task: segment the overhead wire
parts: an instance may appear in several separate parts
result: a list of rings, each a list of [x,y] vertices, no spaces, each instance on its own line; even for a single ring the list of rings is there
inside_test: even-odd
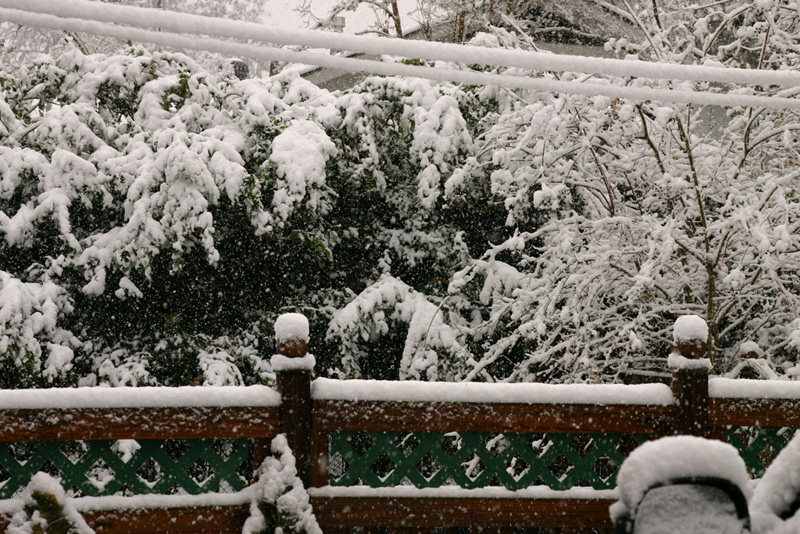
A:
[[[688,81],[703,81],[721,83],[756,84],[766,86],[800,87],[800,73],[793,71],[768,71],[756,69],[735,69],[718,66],[673,64],[556,54],[534,51],[500,49],[458,44],[339,34],[325,31],[290,28],[183,13],[131,6],[123,6],[87,0],[71,0],[67,2],[54,2],[50,0],[0,0],[0,6],[35,13],[47,14],[68,18],[79,18],[154,29],[158,28],[177,33],[205,34],[217,37],[256,41],[273,45],[324,48],[379,55],[384,54],[411,58],[459,62],[492,66],[514,67],[542,71],[566,71],[594,74]]]
[[[676,79],[674,69],[684,74],[676,78],[699,81],[720,81],[726,72],[732,83],[753,83],[800,87],[800,73],[729,69],[564,56],[544,53],[358,36],[345,36],[310,30],[290,30],[239,21],[232,21],[196,15],[78,0],[67,2],[51,2],[40,0],[0,0],[0,6],[12,5],[16,8],[0,7],[0,19],[26,25],[112,37],[128,40],[257,59],[300,63],[355,72],[366,72],[383,75],[411,76],[433,80],[460,83],[628,99],[639,102],[649,100],[702,105],[745,106],[800,110],[800,99],[743,94],[751,89],[742,89],[737,93],[723,93],[666,89],[574,81],[564,81],[525,75],[500,74],[437,66],[429,67],[346,57],[224,40],[218,37],[245,39],[276,44],[303,44],[320,47],[326,46],[359,51],[384,52],[392,48],[392,54],[473,64],[477,63],[546,71],[563,71],[661,78],[667,73],[670,79]],[[587,69],[571,68],[573,60],[588,60],[582,65],[594,68]],[[203,35],[201,40],[186,33]],[[158,31],[144,28],[156,26]]]

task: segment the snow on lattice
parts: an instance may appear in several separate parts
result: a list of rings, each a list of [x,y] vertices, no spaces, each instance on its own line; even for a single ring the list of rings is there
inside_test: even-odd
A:
[[[746,497],[750,495],[750,480],[745,464],[734,447],[724,442],[691,436],[674,436],[646,442],[632,452],[622,465],[617,476],[618,489],[621,502],[628,510],[635,510],[648,489],[657,484],[684,477],[711,477],[724,479],[729,481],[739,488]]]

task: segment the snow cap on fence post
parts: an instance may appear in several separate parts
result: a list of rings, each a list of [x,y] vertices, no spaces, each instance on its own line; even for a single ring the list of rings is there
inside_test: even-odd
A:
[[[685,315],[678,318],[674,323],[673,338],[678,352],[683,356],[690,359],[697,359],[705,355],[707,349],[708,333],[708,327],[706,321],[697,315]]]
[[[711,361],[703,356],[707,354],[709,330],[706,321],[697,315],[685,315],[678,318],[674,323],[673,338],[675,345],[675,349],[668,358],[668,367],[673,370],[687,370],[691,369],[711,371],[712,367]]]
[[[313,355],[308,354],[309,326],[307,318],[299,313],[287,313],[279,316],[274,324],[277,354],[272,357],[271,364],[274,372],[297,370],[313,371],[315,361]]]

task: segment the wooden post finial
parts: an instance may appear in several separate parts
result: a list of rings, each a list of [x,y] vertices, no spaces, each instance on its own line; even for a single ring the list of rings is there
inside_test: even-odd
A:
[[[287,313],[279,316],[274,324],[276,345],[277,352],[281,355],[292,358],[302,358],[308,353],[309,325],[307,318],[303,315],[298,313]]]
[[[675,321],[673,334],[676,350],[680,355],[688,359],[699,359],[706,356],[708,345],[708,327],[706,321],[696,315],[685,315],[680,317]]]

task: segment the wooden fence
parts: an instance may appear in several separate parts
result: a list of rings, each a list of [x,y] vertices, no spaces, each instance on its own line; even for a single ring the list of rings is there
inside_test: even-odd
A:
[[[756,381],[710,380],[704,371],[680,371],[673,376],[672,385],[594,386],[393,383],[311,380],[310,372],[297,369],[277,373],[278,396],[267,388],[239,388],[249,393],[205,405],[177,400],[162,403],[158,400],[167,388],[145,388],[113,403],[84,401],[57,408],[77,390],[51,393],[60,401],[48,403],[44,390],[42,403],[7,401],[39,392],[4,392],[0,397],[0,499],[7,499],[41,469],[59,475],[65,488],[80,497],[72,501],[94,529],[102,533],[240,532],[250,508],[244,489],[266,453],[271,439],[284,432],[297,458],[298,471],[309,490],[315,515],[325,532],[348,532],[353,526],[415,532],[459,528],[498,531],[517,529],[603,530],[611,527],[607,509],[614,500],[615,473],[627,454],[642,441],[670,434],[693,434],[725,439],[735,445],[756,477],[800,425],[800,383],[784,383],[759,390]],[[1,528],[9,521],[7,501],[0,501]],[[95,388],[96,399],[112,398],[116,390]],[[743,397],[755,391],[758,398]]]

